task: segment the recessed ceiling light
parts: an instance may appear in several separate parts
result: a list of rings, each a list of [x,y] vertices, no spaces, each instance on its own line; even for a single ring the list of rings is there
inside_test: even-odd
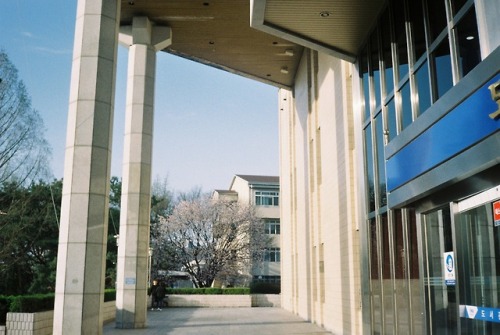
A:
[[[469,36],[468,37],[467,35],[466,40],[470,40],[469,41],[474,39],[475,37],[471,35]]]
[[[325,18],[330,16],[331,14],[331,12],[329,11],[323,11],[319,13],[320,17],[321,17]]]
[[[281,67],[280,72],[284,74],[288,74],[289,72],[287,67],[286,66],[282,66],[284,67]]]
[[[213,41],[209,41],[210,46],[211,45],[214,45],[216,43]]]
[[[129,5],[134,5],[135,3],[135,2],[131,0],[131,1],[128,2]]]
[[[285,51],[285,55],[288,56],[294,56],[294,52],[293,49],[288,49],[286,50]]]

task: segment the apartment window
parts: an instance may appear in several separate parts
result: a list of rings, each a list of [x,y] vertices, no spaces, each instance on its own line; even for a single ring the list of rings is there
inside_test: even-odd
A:
[[[279,206],[279,192],[275,191],[255,191],[255,205],[260,206]]]
[[[280,248],[269,248],[264,251],[264,261],[267,262],[280,262]]]
[[[268,219],[266,220],[265,221],[265,232],[266,234],[275,235],[279,235],[280,233],[280,220],[278,219]]]

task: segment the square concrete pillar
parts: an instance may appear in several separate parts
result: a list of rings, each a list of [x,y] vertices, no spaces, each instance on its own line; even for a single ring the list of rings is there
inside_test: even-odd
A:
[[[120,9],[120,2],[103,0],[78,0],[68,120],[59,242],[53,329],[55,334],[101,334],[103,321],[102,315],[107,233],[112,128],[118,33],[118,20]]]

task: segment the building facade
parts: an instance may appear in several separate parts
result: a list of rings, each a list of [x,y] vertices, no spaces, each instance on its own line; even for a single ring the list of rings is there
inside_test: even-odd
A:
[[[105,259],[114,90],[118,39],[129,48],[129,65],[122,202],[117,287],[117,328],[146,328],[146,298],[155,66],[155,52],[167,52],[279,87],[280,189],[278,218],[287,224],[280,228],[280,248],[282,307],[337,334],[497,334],[500,330],[500,234],[500,2],[493,0],[321,0],[299,1],[269,0],[223,0],[199,2],[79,0],[74,48],[56,290],[54,326],[55,333],[101,333]],[[274,195],[260,192],[260,201],[273,201]],[[249,202],[258,193],[243,192]]]
[[[496,18],[500,11],[500,3],[486,0],[471,1],[387,1],[353,65],[316,50],[306,50],[303,54],[293,90],[280,90],[280,113],[282,218],[291,224],[282,228],[282,290],[284,307],[339,334],[494,334],[500,331],[500,227],[500,99],[500,26]]]
[[[214,198],[221,198],[247,205],[255,206],[257,217],[261,218],[264,222],[265,234],[269,235],[271,243],[264,253],[262,263],[258,264],[253,264],[250,271],[253,282],[281,283],[281,278],[280,274],[281,260],[280,235],[281,228],[279,200],[280,194],[279,177],[275,176],[239,175],[235,175],[228,190],[214,190]]]

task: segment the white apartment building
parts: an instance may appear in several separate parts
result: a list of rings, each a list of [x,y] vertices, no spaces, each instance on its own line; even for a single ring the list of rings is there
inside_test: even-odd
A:
[[[214,190],[214,198],[221,198],[255,206],[256,210],[257,216],[263,220],[265,224],[265,232],[271,239],[271,243],[265,252],[262,264],[254,264],[251,269],[252,281],[259,282],[280,283],[281,250],[280,243],[280,235],[281,229],[280,225],[279,182],[279,177],[275,176],[241,175],[235,175],[228,190]]]

